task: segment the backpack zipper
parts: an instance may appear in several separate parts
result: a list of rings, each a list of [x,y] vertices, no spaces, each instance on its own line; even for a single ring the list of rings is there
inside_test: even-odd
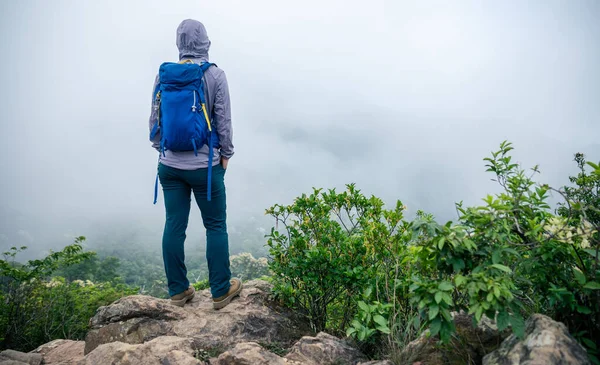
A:
[[[196,92],[194,89],[193,94],[194,99],[193,103],[192,108],[191,108],[194,113],[196,112]]]

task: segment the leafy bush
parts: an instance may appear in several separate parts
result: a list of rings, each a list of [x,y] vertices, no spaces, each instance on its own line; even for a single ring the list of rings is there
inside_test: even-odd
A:
[[[124,284],[107,282],[95,284],[90,281],[77,280],[69,281],[62,277],[53,276],[55,272],[63,270],[73,265],[84,263],[94,256],[94,252],[84,252],[81,244],[85,238],[79,236],[73,244],[65,247],[62,251],[52,252],[44,259],[28,261],[25,265],[15,261],[16,255],[27,247],[13,248],[4,254],[4,260],[0,260],[0,347],[28,351],[42,344],[57,338],[74,339],[83,339],[88,329],[88,322],[99,306],[108,304],[125,295],[134,294],[137,290],[128,288]]]
[[[201,291],[210,288],[210,284],[208,279],[203,280],[199,281],[198,281],[192,284],[196,291]]]
[[[395,209],[385,210],[380,199],[364,197],[352,184],[345,193],[314,191],[312,195],[298,197],[291,206],[276,205],[266,211],[277,221],[268,238],[276,292],[287,304],[303,310],[316,330],[345,331],[358,340],[373,343],[373,337],[389,333],[387,345],[392,348],[400,348],[427,327],[431,336],[439,335],[441,342],[449,342],[455,329],[450,312],[465,310],[478,322],[484,315],[497,321],[499,329],[510,328],[520,338],[524,333],[524,318],[534,312],[541,312],[563,322],[588,350],[592,362],[599,363],[596,357],[600,330],[600,166],[585,161],[583,154],[575,155],[581,173],[569,179],[575,186],[556,189],[533,180],[538,171],[535,166],[529,174],[511,159],[511,143],[503,142],[499,150],[484,160],[502,189],[501,193],[484,197],[482,206],[466,207],[461,203],[457,203],[458,221],[439,225],[432,216],[420,211],[412,222],[403,219],[403,204],[398,200]],[[554,211],[548,202],[552,192],[565,199]],[[360,300],[361,289],[370,288],[371,298]],[[354,317],[351,322],[342,319]]]
[[[230,260],[232,276],[237,277],[245,281],[261,278],[261,277],[270,275],[267,259],[265,258],[254,258],[251,253],[240,253],[240,254],[231,256]]]
[[[376,198],[367,199],[352,185],[348,185],[347,190],[339,194],[332,190],[325,192],[315,189],[311,195],[302,195],[289,206],[275,205],[266,211],[275,218],[277,225],[267,237],[271,256],[270,267],[274,275],[275,293],[289,305],[302,311],[308,318],[312,327],[318,332],[328,327],[336,331],[343,331],[354,315],[356,304],[354,297],[372,282],[378,264],[367,252],[373,248],[370,240],[384,233],[376,231],[377,222],[384,217],[383,202]],[[280,224],[284,232],[277,230]],[[369,235],[365,234],[365,230],[369,230]]]
[[[384,304],[377,301],[371,302],[366,302],[361,300],[357,302],[358,308],[356,316],[357,318],[352,321],[350,327],[346,330],[346,335],[363,342],[372,342],[376,334],[390,334],[391,332],[389,325],[389,315],[391,304],[388,303]],[[370,296],[371,290],[367,289],[365,296],[367,300]]]

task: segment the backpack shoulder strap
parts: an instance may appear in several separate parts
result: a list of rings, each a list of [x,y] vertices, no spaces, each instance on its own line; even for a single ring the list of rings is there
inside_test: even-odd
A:
[[[214,63],[206,62],[200,65],[202,69],[203,72],[207,72],[205,71],[212,66],[219,67]]]

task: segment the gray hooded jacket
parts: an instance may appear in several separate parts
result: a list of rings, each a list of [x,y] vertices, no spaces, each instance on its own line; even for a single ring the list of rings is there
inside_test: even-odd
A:
[[[212,122],[219,136],[220,148],[215,148],[213,164],[218,165],[221,156],[230,159],[234,153],[234,148],[232,142],[232,129],[230,99],[227,80],[224,71],[214,66],[206,70],[204,81],[208,107],[212,112]],[[176,43],[179,50],[179,59],[189,59],[196,63],[208,62],[208,53],[211,42],[208,37],[204,25],[197,21],[189,19],[184,21],[178,26]],[[186,170],[193,170],[208,167],[208,146],[204,145],[198,152],[198,157],[192,152],[179,152],[165,151],[165,155],[160,157],[160,162],[166,166]],[[153,107],[149,120],[149,130],[151,131],[157,120],[156,112]],[[158,150],[160,141],[160,133],[152,142],[152,146]],[[154,90],[159,80],[157,75],[152,91]]]

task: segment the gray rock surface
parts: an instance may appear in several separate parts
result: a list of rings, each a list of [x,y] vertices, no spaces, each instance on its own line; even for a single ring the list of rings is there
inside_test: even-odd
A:
[[[170,336],[162,336],[142,344],[129,344],[121,342],[114,342],[100,345],[79,362],[78,365],[98,365],[102,364],[119,365],[197,365],[203,364],[199,360],[194,357],[195,351],[192,347],[193,339]]]
[[[239,298],[234,299],[226,308],[217,311],[212,308],[212,298],[208,290],[196,293],[196,297],[182,309],[170,304],[168,300],[158,299],[146,296],[134,296],[126,297],[106,307],[101,307],[90,322],[92,328],[86,337],[85,354],[89,353],[102,344],[118,341],[133,344],[140,344],[161,336],[175,336],[193,339],[196,347],[206,349],[226,349],[242,342],[277,342],[289,345],[309,331],[306,323],[295,316],[292,312],[273,305],[267,300],[272,286],[266,282],[259,279],[245,283]]]
[[[346,342],[321,331],[316,337],[305,336],[293,345],[288,354],[283,357],[277,355],[265,349],[257,343],[249,342],[237,344],[234,348],[227,351],[219,356],[218,359],[211,361],[211,365],[356,365],[367,359],[361,352],[350,346]],[[364,363],[370,365],[391,365],[391,363],[381,362],[376,362],[372,363]]]
[[[43,356],[43,365],[75,365],[84,358],[84,353],[85,341],[59,340],[55,340],[43,345],[31,352],[33,353],[37,353]]]
[[[360,351],[352,347],[344,341],[321,331],[316,337],[305,336],[293,345],[289,353],[285,356],[288,360],[292,360],[302,364],[312,365],[355,364],[369,360]]]
[[[516,336],[512,335],[505,340],[500,347],[483,358],[483,365],[581,365],[586,365],[590,364],[586,351],[568,332],[565,325],[541,314],[535,314],[529,318],[526,324],[525,339],[519,340]]]
[[[11,350],[6,350],[1,352],[0,353],[0,364],[3,365],[42,365],[42,355],[34,353],[25,353],[17,351]]]
[[[285,359],[268,351],[258,344],[253,342],[238,343],[233,349],[231,349],[220,355],[216,361],[211,361],[211,364],[218,365],[279,365],[292,364]]]

